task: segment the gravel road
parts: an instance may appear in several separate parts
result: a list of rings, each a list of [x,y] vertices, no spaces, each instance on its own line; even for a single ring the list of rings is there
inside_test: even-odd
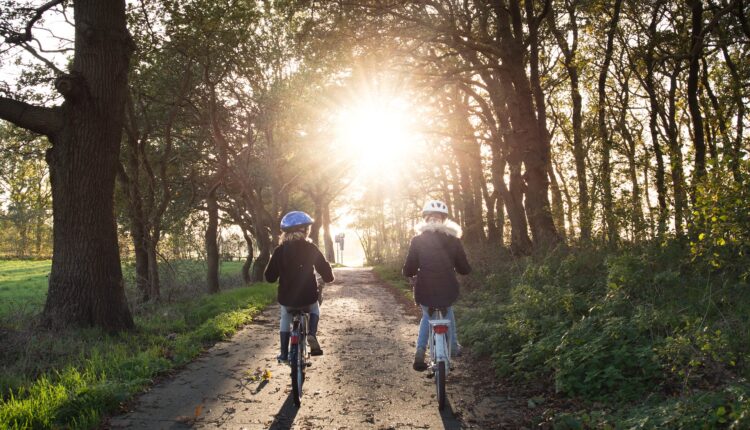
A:
[[[183,428],[274,429],[407,429],[519,428],[511,423],[524,421],[515,412],[522,399],[514,399],[493,386],[487,370],[465,357],[457,359],[455,371],[449,375],[447,386],[449,404],[443,412],[438,411],[433,380],[411,369],[418,322],[413,311],[368,269],[336,269],[337,282],[326,286],[319,335],[325,355],[313,358],[313,366],[309,368],[301,407],[295,407],[291,398],[289,367],[275,362],[278,351],[278,306],[271,306],[230,340],[217,344],[174,376],[160,382],[131,404],[129,412],[111,418],[104,427],[116,429],[179,429]],[[270,379],[258,377],[265,371],[270,371]]]

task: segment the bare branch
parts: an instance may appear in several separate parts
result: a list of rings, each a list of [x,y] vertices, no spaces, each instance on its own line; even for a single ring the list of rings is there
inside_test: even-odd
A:
[[[65,73],[59,69],[56,65],[46,58],[41,55],[31,46],[27,43],[19,43],[18,45],[20,46],[35,57],[44,63],[58,75],[62,75]]]
[[[21,44],[32,40],[32,28],[37,21],[42,18],[43,14],[50,9],[64,2],[66,0],[51,0],[37,9],[34,15],[26,25],[24,33],[19,33],[6,37],[6,42],[13,44]]]

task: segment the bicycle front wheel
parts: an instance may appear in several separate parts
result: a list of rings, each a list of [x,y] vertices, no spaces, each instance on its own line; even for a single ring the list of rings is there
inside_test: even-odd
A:
[[[443,410],[445,406],[446,400],[446,364],[444,361],[440,361],[437,366],[435,378],[437,395],[438,401],[438,406],[439,410]]]

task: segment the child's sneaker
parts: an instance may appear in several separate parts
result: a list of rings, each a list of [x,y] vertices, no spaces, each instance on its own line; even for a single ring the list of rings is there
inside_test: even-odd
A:
[[[288,354],[280,354],[277,356],[277,360],[279,364],[286,364],[288,361]]]
[[[311,349],[311,353],[310,351],[311,356],[318,356],[323,355],[323,351],[321,348],[316,336],[312,335],[308,335],[307,337],[307,341]]]
[[[425,349],[419,347],[416,352],[414,361],[413,365],[413,369],[421,372],[427,370],[427,365],[425,362]]]

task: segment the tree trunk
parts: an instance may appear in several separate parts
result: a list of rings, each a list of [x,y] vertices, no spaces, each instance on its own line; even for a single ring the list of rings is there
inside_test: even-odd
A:
[[[43,314],[45,322],[50,326],[75,325],[98,326],[112,332],[135,327],[126,299],[120,262],[113,198],[126,97],[128,66],[132,42],[126,28],[125,1],[80,0],[73,3],[76,26],[75,51],[71,75],[59,78],[55,85],[67,100],[58,112],[62,118],[61,128],[49,134],[52,146],[47,153],[53,197],[53,258],[47,298]]]
[[[579,87],[579,64],[577,60],[577,25],[575,13],[575,8],[570,8],[569,13],[569,18],[573,31],[572,46],[568,46],[567,37],[556,26],[556,17],[552,12],[548,16],[548,21],[553,33],[564,56],[564,64],[569,78],[572,107],[573,149],[579,198],[578,206],[580,234],[581,241],[588,241],[591,237],[592,222],[591,205],[587,180],[585,147],[583,147],[582,128],[582,99]]]
[[[565,210],[564,210],[562,194],[557,179],[551,158],[548,164],[548,173],[550,181],[550,188],[552,199],[551,203],[552,213],[556,228],[562,239],[565,239],[566,235],[567,235],[565,221]]]
[[[323,238],[325,248],[325,255],[326,259],[330,262],[335,262],[335,253],[334,244],[331,235],[330,226],[331,222],[330,211],[330,203],[328,201],[323,207],[322,215]]]
[[[687,91],[688,105],[692,122],[695,155],[692,188],[693,200],[695,197],[695,189],[706,175],[706,146],[704,137],[703,120],[698,98],[699,72],[700,58],[703,52],[702,32],[703,28],[703,7],[702,0],[690,0],[689,2],[691,9],[691,27],[690,60],[687,83]]]
[[[678,134],[677,121],[677,104],[676,100],[677,82],[677,77],[680,71],[679,65],[675,65],[675,68],[670,77],[669,101],[668,99],[669,109],[667,123],[667,130],[670,155],[671,174],[673,186],[675,212],[674,217],[675,231],[678,237],[684,235],[683,224],[683,213],[687,204],[687,200],[685,192],[685,188],[683,168],[681,147]]]
[[[252,281],[250,270],[252,266],[253,258],[253,244],[251,236],[247,230],[243,228],[243,236],[246,242],[247,248],[247,256],[241,270],[242,279],[245,284],[251,283]]]
[[[252,267],[251,278],[252,282],[264,282],[264,271],[270,259],[273,243],[271,239],[270,230],[267,226],[263,225],[259,222],[260,218],[256,216],[252,217],[256,220],[255,233],[256,240],[259,253]]]
[[[147,241],[148,247],[147,251],[148,257],[149,281],[149,291],[150,301],[159,302],[161,298],[160,293],[160,281],[158,267],[158,255],[157,251],[158,239],[159,233],[152,233],[152,237]]]
[[[597,115],[598,133],[602,143],[602,175],[603,197],[604,227],[606,239],[610,244],[614,244],[618,239],[618,228],[614,211],[614,205],[612,195],[611,166],[610,160],[612,147],[612,141],[606,123],[606,82],[614,46],[613,41],[618,24],[622,0],[615,0],[613,14],[609,25],[603,63],[599,74],[597,90],[598,94]]]
[[[210,192],[206,198],[208,219],[208,223],[205,235],[205,240],[207,271],[207,284],[208,292],[212,294],[219,292],[219,259],[218,236],[218,205],[214,189]]]
[[[660,107],[657,99],[656,86],[654,75],[655,64],[654,53],[657,23],[658,21],[658,8],[654,8],[651,21],[649,25],[649,34],[650,40],[645,60],[647,71],[644,86],[648,94],[650,107],[649,112],[649,127],[650,135],[656,161],[655,181],[656,185],[659,210],[657,231],[659,236],[663,236],[667,229],[667,223],[669,212],[667,201],[666,177],[664,159],[659,136],[658,123],[658,119]]]
[[[146,302],[150,300],[150,283],[149,278],[150,274],[149,267],[149,257],[147,249],[145,234],[145,227],[141,219],[131,218],[131,234],[134,248],[135,262],[136,287],[140,294],[140,298],[141,302]]]
[[[551,146],[551,138],[547,125],[547,120],[546,103],[541,83],[539,71],[539,44],[538,29],[543,16],[536,16],[534,12],[534,1],[526,1],[524,4],[526,12],[526,18],[528,30],[530,83],[533,94],[537,116],[538,132],[547,146]],[[552,164],[551,156],[547,167],[552,198],[552,213],[556,228],[562,239],[566,237],[564,217],[564,209],[562,205],[562,198]],[[540,12],[543,14],[549,11]],[[545,9],[550,6],[548,4]]]

